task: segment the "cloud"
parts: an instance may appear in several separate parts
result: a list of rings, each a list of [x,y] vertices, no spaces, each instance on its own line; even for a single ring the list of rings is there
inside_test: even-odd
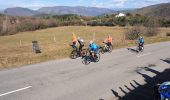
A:
[[[120,8],[125,6],[125,2],[128,0],[107,0],[107,2],[104,1],[104,0],[101,2],[100,2],[96,0],[92,0],[92,6],[98,7],[102,7],[107,8],[105,7],[110,8]]]
[[[108,1],[104,0],[5,0],[5,3],[4,0],[0,0],[1,4],[0,2],[0,9],[10,7],[16,7],[16,6],[29,8],[36,9],[41,8],[39,7],[50,6],[55,6],[59,5],[64,6],[80,6],[78,5],[85,6],[92,6],[106,8],[137,8],[146,6],[155,4],[164,3],[170,2],[169,0],[106,0]]]
[[[85,0],[77,0],[77,3],[81,3]]]
[[[168,0],[140,0],[136,2],[136,0],[127,0],[126,5],[126,6],[130,7],[139,8],[151,5],[163,3],[167,3],[170,1]]]
[[[12,1],[4,4],[7,6],[12,7],[22,7],[26,8],[37,9],[42,7],[51,6],[57,6],[57,3],[53,0],[46,1],[44,0],[45,1],[39,0],[19,0],[21,1],[17,0],[14,0]],[[9,1],[11,0],[6,0]]]

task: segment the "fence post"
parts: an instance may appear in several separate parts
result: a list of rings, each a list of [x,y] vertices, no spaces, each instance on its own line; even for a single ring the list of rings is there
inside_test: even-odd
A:
[[[93,37],[93,41],[95,41],[95,33],[94,31]]]
[[[56,36],[54,34],[54,42],[56,42]]]
[[[22,40],[20,40],[20,46],[22,46]]]

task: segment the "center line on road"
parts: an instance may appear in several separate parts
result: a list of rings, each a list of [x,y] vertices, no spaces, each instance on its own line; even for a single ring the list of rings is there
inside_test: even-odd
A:
[[[15,90],[1,94],[0,93],[0,97],[10,94],[24,90],[31,88],[33,86],[30,86],[26,87]]]
[[[136,56],[139,58],[145,56],[152,54],[153,53],[147,53],[142,55]]]

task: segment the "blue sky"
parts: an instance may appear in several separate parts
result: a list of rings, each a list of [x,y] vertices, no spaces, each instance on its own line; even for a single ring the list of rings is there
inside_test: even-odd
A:
[[[22,7],[34,9],[37,9],[41,7],[50,6],[81,6],[94,7],[111,8],[138,8],[146,6],[155,4],[164,3],[170,2],[170,0],[0,0],[1,4],[0,2],[0,9],[4,9],[10,7]]]

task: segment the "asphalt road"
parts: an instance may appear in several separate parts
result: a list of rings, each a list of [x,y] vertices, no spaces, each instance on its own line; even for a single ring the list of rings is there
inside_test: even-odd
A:
[[[53,61],[32,65],[21,67],[23,68],[8,69],[0,71],[0,100],[114,100],[117,98],[113,94],[111,90],[116,91],[120,96],[124,96],[129,90],[133,90],[134,88],[128,84],[131,82],[137,87],[134,82],[141,84],[145,84],[144,78],[137,72],[144,73],[152,77],[156,75],[156,74],[145,70],[142,68],[151,65],[155,67],[149,66],[154,70],[161,72],[166,69],[170,67],[169,63],[162,61],[165,59],[170,58],[170,42],[164,42],[162,43],[158,43],[145,46],[145,51],[138,54],[126,48],[115,50],[110,54],[109,53],[102,55],[100,62],[96,63],[92,63],[87,66],[82,64],[80,59],[73,60],[69,59],[65,59],[57,61]],[[124,93],[120,87],[124,86],[125,85],[130,89],[124,89]],[[133,49],[136,47],[132,47]]]

